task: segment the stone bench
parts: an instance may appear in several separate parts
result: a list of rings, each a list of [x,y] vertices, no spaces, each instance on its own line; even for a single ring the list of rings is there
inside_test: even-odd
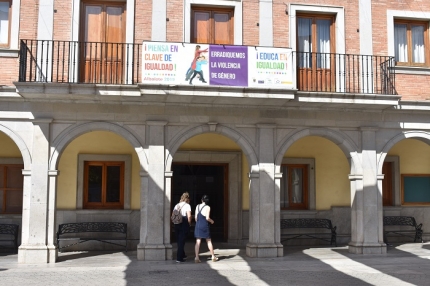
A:
[[[82,222],[80,223],[68,223],[60,224],[57,233],[57,246],[60,251],[65,248],[68,247],[89,241],[97,241],[123,247],[127,253],[127,224],[118,222]],[[64,246],[60,247],[60,241],[73,242]],[[122,240],[126,244],[121,244],[113,241],[117,241]]]
[[[409,237],[414,239],[414,242],[423,242],[422,237],[423,232],[422,228],[422,224],[417,224],[414,217],[404,216],[383,216],[384,234],[384,242],[388,244],[387,236],[396,237]],[[388,229],[385,227],[390,227],[392,226],[398,226],[399,228],[394,229],[392,228]]]
[[[15,251],[19,250],[18,249],[18,237],[19,225],[13,224],[0,224],[0,240],[1,244],[0,247],[3,249],[12,249]],[[3,242],[7,242],[5,246]]]
[[[337,246],[336,237],[336,226],[332,226],[331,220],[327,219],[307,218],[302,218],[298,219],[281,219],[281,238],[281,242],[286,241],[291,239],[302,238],[308,238],[317,239],[325,241],[330,242],[330,245],[334,245]],[[309,229],[309,231],[305,231],[288,233],[282,233],[282,230],[286,229]],[[328,230],[328,232],[320,232],[324,229]]]

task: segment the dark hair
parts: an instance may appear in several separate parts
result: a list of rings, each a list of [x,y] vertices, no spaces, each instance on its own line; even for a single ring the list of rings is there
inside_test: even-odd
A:
[[[205,194],[205,195],[202,196],[202,202],[204,202],[206,204],[210,203],[209,202],[209,196]]]

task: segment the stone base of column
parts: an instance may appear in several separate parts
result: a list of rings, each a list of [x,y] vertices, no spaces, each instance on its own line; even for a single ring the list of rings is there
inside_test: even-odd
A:
[[[257,258],[265,258],[278,257],[282,257],[283,255],[283,245],[281,244],[262,244],[248,243],[246,246],[246,252],[247,256]]]
[[[56,263],[58,256],[58,248],[54,245],[48,245],[48,262],[51,263]]]
[[[138,244],[137,249],[137,260],[155,261],[168,260],[172,260],[173,251],[172,249],[172,245],[170,244]]]
[[[358,254],[386,254],[387,252],[387,248],[385,243],[372,243],[374,244],[368,243],[364,243],[350,242],[349,245],[348,249],[349,253]]]
[[[48,263],[49,252],[46,245],[21,245],[18,249],[18,263],[27,264],[44,264]]]

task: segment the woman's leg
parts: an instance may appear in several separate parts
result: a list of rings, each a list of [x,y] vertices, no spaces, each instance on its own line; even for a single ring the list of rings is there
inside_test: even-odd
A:
[[[196,238],[195,251],[195,260],[199,260],[199,250],[201,242],[201,238]]]
[[[183,261],[184,249],[183,250],[184,244],[184,236],[181,224],[176,224],[175,227],[175,231],[177,235],[177,257],[176,261]]]
[[[213,246],[210,238],[208,238],[206,239],[207,245],[212,256],[213,259],[215,257],[214,252]]]

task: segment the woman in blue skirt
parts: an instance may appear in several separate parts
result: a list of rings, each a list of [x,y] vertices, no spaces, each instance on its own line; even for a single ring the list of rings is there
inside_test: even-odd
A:
[[[195,263],[200,263],[199,254],[199,250],[202,238],[206,240],[209,250],[211,254],[211,261],[218,261],[218,257],[215,256],[212,243],[210,234],[209,223],[212,224],[215,222],[210,218],[210,206],[207,205],[209,201],[209,197],[207,195],[203,195],[202,199],[202,203],[196,206],[195,217],[196,222],[195,226],[195,230],[194,234],[196,239],[195,252]]]

